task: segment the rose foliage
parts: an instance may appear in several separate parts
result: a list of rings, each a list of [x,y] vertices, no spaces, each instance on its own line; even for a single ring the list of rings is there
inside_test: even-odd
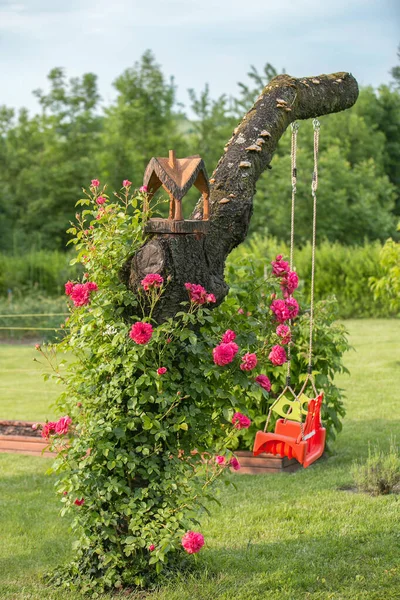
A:
[[[103,590],[127,587],[149,587],[174,568],[183,568],[207,541],[200,532],[199,517],[215,497],[214,484],[223,473],[241,468],[233,452],[236,447],[251,448],[257,428],[264,425],[269,405],[281,390],[286,378],[286,364],[276,366],[269,357],[273,347],[292,342],[293,384],[296,388],[306,373],[306,343],[309,314],[298,297],[300,313],[283,336],[275,333],[283,318],[270,309],[273,299],[281,297],[294,315],[287,288],[287,272],[273,275],[271,267],[261,281],[239,275],[238,284],[221,305],[213,310],[215,298],[197,282],[181,282],[189,294],[178,315],[158,325],[152,318],[153,309],[163,294],[168,294],[168,280],[150,273],[136,294],[126,288],[119,276],[127,259],[143,244],[143,225],[150,213],[143,213],[143,204],[147,206],[146,190],[132,193],[127,185],[110,200],[106,188],[96,181],[78,205],[83,207],[69,231],[78,254],[73,262],[82,263],[85,271],[82,282],[67,282],[71,314],[65,326],[66,333],[57,350],[75,358],[69,359],[66,374],[51,357],[54,376],[66,385],[58,401],[61,414],[69,416],[58,434],[54,426],[46,430],[58,454],[53,469],[58,473],[57,490],[63,503],[62,514],[70,516],[76,540],[72,562],[51,574],[52,583],[100,595]],[[340,390],[332,383],[335,372],[343,370],[340,358],[348,346],[342,326],[335,324],[330,302],[317,305],[314,373],[318,387],[325,388],[327,401],[323,416],[331,438],[340,428],[339,416],[343,414]],[[78,283],[84,286],[85,302],[74,302],[70,292]]]

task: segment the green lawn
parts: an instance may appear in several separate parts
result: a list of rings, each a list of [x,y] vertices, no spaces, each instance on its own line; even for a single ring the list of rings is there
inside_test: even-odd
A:
[[[198,556],[196,574],[174,579],[169,585],[153,593],[130,597],[152,600],[296,600],[300,599],[369,600],[400,599],[400,496],[371,497],[337,489],[351,483],[349,469],[353,458],[367,457],[369,443],[378,442],[385,450],[393,433],[400,442],[400,418],[398,384],[400,377],[400,320],[363,320],[346,322],[356,351],[348,354],[346,361],[352,376],[341,377],[340,382],[347,392],[347,414],[343,430],[334,446],[335,455],[293,475],[253,476],[234,476],[238,489],[228,488],[222,492],[222,506],[213,508],[213,517],[202,517],[202,531],[206,539],[206,546]],[[72,600],[78,596],[46,589],[40,582],[38,575],[65,558],[72,550],[67,524],[58,517],[58,505],[52,490],[52,478],[43,475],[51,460],[12,455],[0,455],[0,521],[2,542],[0,546],[0,598],[9,600]],[[23,385],[17,386],[9,379],[8,384],[16,390],[15,403],[19,416],[35,419],[43,416],[46,403],[40,398],[43,388],[36,371],[28,365],[25,379],[26,391],[35,390],[30,396],[23,391]],[[19,347],[1,347],[2,357],[13,356],[7,365],[24,367],[24,359],[31,359],[32,351]],[[2,404],[2,415],[15,417],[17,413],[6,414]]]

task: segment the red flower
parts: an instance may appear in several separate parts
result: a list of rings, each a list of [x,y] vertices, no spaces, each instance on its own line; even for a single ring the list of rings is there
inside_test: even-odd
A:
[[[240,469],[240,464],[236,457],[232,457],[230,460],[229,465],[236,471]]]
[[[223,334],[222,339],[222,343],[227,343],[232,342],[234,341],[236,337],[236,333],[232,330],[229,330],[229,329]]]
[[[74,283],[70,281],[69,280],[66,284],[65,282],[65,294],[68,296],[70,296],[74,286]]]
[[[299,312],[299,305],[296,299],[292,297],[285,299],[286,306],[289,312],[291,319],[295,319]]]
[[[285,275],[290,271],[290,267],[288,262],[282,260],[282,255],[277,255],[274,261],[271,262],[272,268],[273,266],[272,273],[272,274],[278,277],[281,277]]]
[[[132,182],[127,179],[124,179],[122,183],[123,187],[125,187],[126,188],[131,186],[132,184]]]
[[[160,288],[162,285],[164,281],[163,277],[158,274],[154,273],[153,274],[149,274],[145,276],[145,277],[141,282],[141,284],[143,288],[146,292],[151,288]]]
[[[182,537],[182,545],[186,551],[190,554],[199,552],[202,547],[203,547],[204,543],[204,538],[202,534],[197,532],[189,531]]]
[[[271,383],[269,379],[266,375],[262,374],[260,374],[255,378],[255,382],[268,392],[271,390]]]
[[[232,423],[236,429],[240,430],[241,429],[245,429],[249,428],[251,424],[251,420],[246,416],[240,412],[236,412],[233,416],[232,419]]]
[[[242,362],[240,366],[241,370],[246,371],[250,371],[256,367],[257,363],[257,358],[256,354],[252,353],[246,353],[242,358]]]
[[[96,187],[97,187],[101,184],[100,183],[98,179],[95,179],[91,180],[91,186]]]
[[[60,435],[67,434],[69,429],[69,425],[71,424],[72,420],[68,415],[59,419],[59,420],[55,425],[55,432]]]
[[[222,343],[217,346],[213,350],[213,359],[215,364],[219,366],[225,366],[233,361],[239,349],[236,343],[232,342],[227,343]]]
[[[273,346],[269,355],[269,358],[272,363],[277,366],[284,364],[287,360],[286,352],[284,348],[278,345],[274,345],[276,346]]]
[[[86,284],[75,284],[70,295],[70,296],[73,301],[74,305],[77,307],[83,306],[89,304],[90,300],[90,290]]]
[[[290,315],[289,310],[284,299],[275,299],[270,306],[270,308],[275,315],[276,319],[281,323],[289,319]]]
[[[99,205],[105,204],[107,200],[105,197],[101,196],[100,196],[96,199],[96,203]]]
[[[283,292],[285,295],[289,295],[293,293],[295,289],[297,289],[299,283],[299,279],[297,273],[293,271],[290,271],[282,278],[281,283],[281,288]]]
[[[143,193],[147,193],[148,189],[149,188],[145,185],[144,185],[140,187],[139,191]]]
[[[56,423],[57,422],[48,422],[43,425],[41,433],[41,437],[48,439],[51,434],[55,433]]]
[[[155,549],[155,545],[153,544],[151,544],[148,549],[150,552],[154,551]]]
[[[152,325],[148,323],[144,322],[136,322],[132,327],[129,333],[129,337],[138,344],[145,344],[149,342],[152,336],[153,330]]]
[[[288,344],[291,340],[291,333],[290,328],[286,325],[282,324],[278,326],[276,330],[276,334],[281,338],[281,343],[284,344]]]
[[[93,291],[98,291],[98,287],[96,283],[92,282],[88,282],[85,284],[90,292]]]
[[[165,367],[161,367],[157,369],[157,374],[161,376],[162,375],[166,373],[168,369]]]
[[[206,302],[209,303],[216,303],[216,298],[214,294],[207,294],[206,298]]]
[[[78,498],[76,499],[75,499],[74,503],[75,505],[80,506],[84,504],[85,500],[86,499],[82,498],[79,500]]]
[[[219,465],[224,465],[225,463],[225,457],[220,455],[217,455],[215,458],[215,462]]]

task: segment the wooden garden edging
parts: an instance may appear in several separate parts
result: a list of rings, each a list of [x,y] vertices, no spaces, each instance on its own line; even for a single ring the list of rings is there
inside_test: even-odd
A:
[[[49,444],[40,436],[40,432],[32,429],[33,422],[5,420],[0,420],[0,453],[14,453],[37,456],[52,457],[56,456],[56,453],[45,450]]]

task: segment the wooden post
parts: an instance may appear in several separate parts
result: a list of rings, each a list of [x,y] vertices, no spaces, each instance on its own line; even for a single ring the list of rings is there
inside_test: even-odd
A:
[[[168,162],[170,167],[173,168],[175,167],[176,157],[175,151],[173,150],[169,150],[169,160]]]
[[[182,205],[182,201],[180,200],[174,199],[175,211],[174,220],[177,221],[183,221]]]

